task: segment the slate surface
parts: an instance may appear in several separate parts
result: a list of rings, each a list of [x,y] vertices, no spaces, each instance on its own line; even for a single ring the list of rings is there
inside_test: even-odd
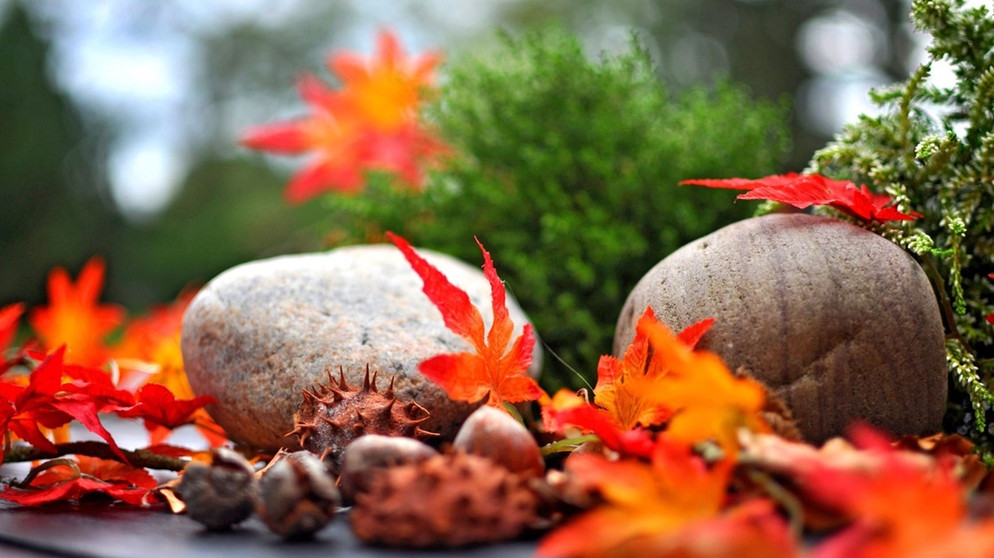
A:
[[[428,551],[394,550],[365,546],[353,537],[347,523],[347,514],[343,512],[312,541],[301,543],[285,543],[254,517],[230,533],[208,533],[197,523],[184,516],[171,515],[166,509],[144,510],[126,506],[90,503],[75,506],[64,504],[35,508],[22,508],[0,500],[0,558],[36,558],[54,556],[69,558],[218,558],[323,557],[391,558],[411,555],[419,557],[521,558],[534,556],[535,542],[519,542],[448,551]],[[147,443],[144,428],[132,421],[122,421],[111,418],[104,422],[121,446],[127,449],[141,447]],[[193,448],[203,443],[194,430],[184,426],[168,442]],[[0,465],[0,476],[7,478],[23,478],[31,466],[25,463]],[[74,423],[71,435],[72,440],[99,439]],[[158,480],[163,481],[175,476],[170,472]]]
[[[301,543],[287,543],[271,533],[256,519],[249,520],[230,533],[210,533],[188,518],[171,514],[163,510],[144,510],[103,504],[65,505],[41,508],[22,508],[0,502],[0,558],[36,558],[42,556],[57,556],[69,558],[213,558],[238,556],[258,558],[281,557],[324,557],[388,558],[413,555],[426,558],[464,556],[474,558],[531,557],[536,543],[527,541],[448,551],[418,551],[377,548],[363,545],[351,535],[344,512],[319,533],[315,540]]]

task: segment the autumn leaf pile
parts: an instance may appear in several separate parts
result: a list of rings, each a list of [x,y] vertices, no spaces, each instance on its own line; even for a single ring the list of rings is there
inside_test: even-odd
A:
[[[49,305],[31,309],[27,314],[30,335],[17,348],[12,346],[26,308],[20,303],[0,308],[0,432],[4,433],[0,463],[16,461],[41,461],[20,481],[3,480],[0,499],[30,506],[59,500],[76,501],[95,491],[127,503],[140,504],[156,483],[144,467],[181,469],[192,450],[164,444],[173,429],[194,424],[212,446],[226,442],[223,432],[202,409],[214,399],[207,397],[194,397],[183,371],[179,345],[181,316],[191,297],[185,294],[173,304],[127,321],[123,308],[98,302],[103,285],[104,263],[95,257],[84,266],[75,283],[61,267],[51,272],[48,284]],[[148,432],[148,446],[137,450],[122,450],[104,421],[113,416],[125,420],[141,421]],[[70,440],[70,424],[76,422],[103,441]],[[108,342],[110,335],[123,326],[118,342]]]
[[[704,320],[675,335],[647,309],[637,325],[635,338],[621,359],[605,355],[598,365],[598,382],[590,392],[546,394],[526,376],[534,338],[528,328],[509,346],[512,327],[504,306],[504,288],[483,245],[484,272],[492,284],[493,322],[485,344],[481,316],[461,290],[453,286],[400,237],[390,235],[424,282],[424,292],[439,309],[448,328],[472,341],[477,352],[436,356],[422,363],[420,370],[458,400],[487,402],[518,416],[510,402],[536,401],[541,409],[542,425],[532,425],[538,436],[551,437],[543,453],[568,452],[561,469],[548,472],[546,479],[560,506],[550,517],[554,526],[539,540],[537,555],[550,557],[613,556],[748,556],[879,557],[988,556],[994,553],[994,515],[983,511],[991,498],[987,470],[966,440],[957,436],[892,441],[867,426],[854,424],[849,442],[837,438],[818,448],[777,435],[762,416],[769,393],[760,383],[729,370],[716,354],[693,349],[714,320]]]

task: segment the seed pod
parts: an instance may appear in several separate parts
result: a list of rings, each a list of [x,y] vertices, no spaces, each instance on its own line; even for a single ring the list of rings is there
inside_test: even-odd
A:
[[[399,465],[423,461],[438,454],[436,450],[426,444],[411,438],[386,436],[370,434],[356,439],[345,448],[339,481],[342,495],[346,503],[352,503],[357,494],[366,490],[374,477],[388,468]]]
[[[338,474],[345,447],[353,440],[363,435],[374,434],[423,438],[437,435],[422,429],[418,426],[429,418],[429,411],[415,402],[402,402],[396,398],[392,379],[386,391],[379,391],[376,384],[376,373],[370,376],[368,368],[361,388],[353,388],[346,383],[344,374],[341,370],[337,381],[328,373],[329,383],[303,392],[303,399],[294,417],[294,429],[286,436],[297,435],[301,447],[330,460],[333,472]]]
[[[358,494],[350,515],[350,524],[356,537],[366,543],[405,548],[456,547],[513,540],[536,524],[539,498],[531,488],[529,481],[483,457],[461,453],[434,456],[424,461],[391,467],[373,479],[368,491]]]
[[[488,458],[512,472],[525,476],[543,476],[545,467],[540,448],[531,433],[520,423],[504,411],[488,406],[483,406],[472,413],[460,428],[453,442],[454,449]]]
[[[287,540],[298,540],[310,538],[331,520],[341,502],[341,497],[331,474],[321,460],[307,451],[298,451],[283,456],[264,473],[260,482],[259,515],[269,529]]]
[[[186,505],[187,514],[193,519],[212,531],[226,530],[248,518],[254,510],[258,496],[258,482],[251,466],[244,457],[231,449],[217,447],[212,454],[212,461],[210,465],[194,462],[187,466],[175,490],[176,494]]]

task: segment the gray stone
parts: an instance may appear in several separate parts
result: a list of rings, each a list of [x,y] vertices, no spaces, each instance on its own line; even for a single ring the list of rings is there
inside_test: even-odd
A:
[[[898,246],[873,233],[842,221],[801,214],[776,214],[738,222],[682,247],[651,269],[633,289],[618,319],[613,353],[620,355],[633,338],[636,320],[649,305],[660,320],[676,331],[698,320],[713,316],[717,321],[698,346],[718,353],[733,370],[743,366],[783,398],[792,410],[806,439],[815,443],[842,433],[857,418],[896,434],[922,434],[940,431],[947,398],[947,376],[942,318],[929,281],[915,260]]]
[[[206,285],[193,300],[184,317],[182,343],[184,363],[194,392],[218,399],[207,409],[232,439],[260,450],[297,449],[297,439],[283,436],[293,428],[292,418],[301,400],[301,391],[319,382],[327,383],[326,370],[337,376],[341,366],[351,387],[360,387],[366,368],[378,373],[381,391],[393,376],[398,399],[416,401],[431,411],[431,419],[422,426],[451,437],[472,409],[467,405],[449,400],[444,391],[417,372],[420,361],[438,354],[473,350],[468,342],[447,330],[440,313],[422,291],[422,282],[396,247],[387,244],[338,248],[325,253],[285,256],[243,264],[222,273]],[[491,322],[490,287],[480,269],[441,254],[419,249],[419,253],[444,273],[452,283],[467,291],[489,326]],[[518,333],[528,318],[509,295],[506,301]],[[537,344],[531,372],[536,375],[542,362]]]

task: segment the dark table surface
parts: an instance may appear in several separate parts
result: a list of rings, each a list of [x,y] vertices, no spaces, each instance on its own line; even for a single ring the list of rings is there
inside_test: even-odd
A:
[[[364,546],[351,534],[346,513],[342,512],[310,542],[287,543],[271,533],[255,516],[231,532],[213,533],[205,531],[200,524],[184,516],[171,514],[166,508],[148,509],[99,503],[75,505],[61,504],[35,508],[19,507],[0,500],[0,558],[37,558],[41,556],[58,556],[70,558],[211,558],[235,556],[241,558],[310,557],[335,558],[339,557],[386,558],[403,556],[442,557],[464,556],[480,558],[497,557],[520,558],[533,556],[536,542],[526,541],[456,550],[426,551],[398,550]],[[132,422],[109,420],[107,425],[121,446],[130,449],[146,443],[144,428]],[[190,447],[203,443],[192,429],[177,432],[169,442]],[[9,478],[22,478],[31,467],[27,464],[7,464],[0,467],[0,475]],[[72,440],[96,439],[91,433],[73,424]]]
[[[533,556],[535,543],[526,541],[447,551],[417,551],[376,548],[363,545],[351,535],[344,512],[319,533],[314,541],[287,543],[271,533],[255,517],[231,532],[217,533],[207,532],[197,523],[183,516],[173,515],[163,510],[146,510],[103,504],[66,505],[38,508],[23,508],[0,502],[0,558],[35,558],[42,556],[121,558],[154,558],[275,557],[339,557],[386,558],[404,556],[524,557]]]

